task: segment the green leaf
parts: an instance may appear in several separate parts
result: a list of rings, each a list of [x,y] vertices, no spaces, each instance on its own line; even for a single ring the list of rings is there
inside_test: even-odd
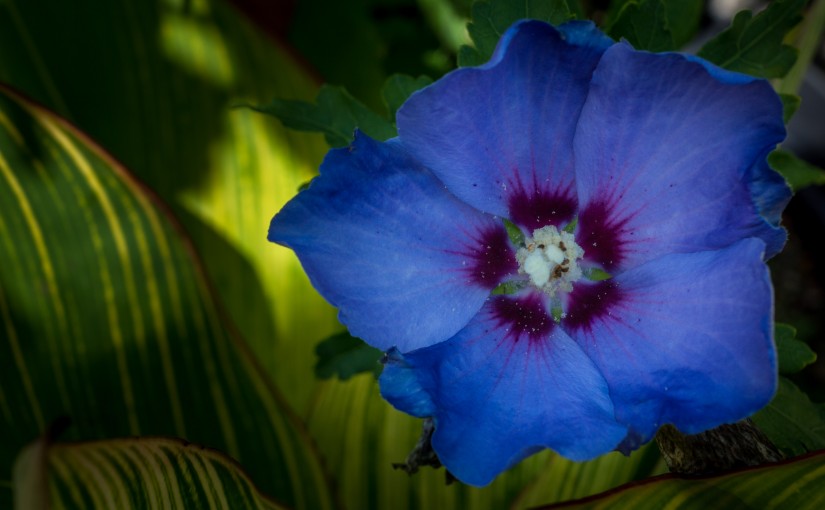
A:
[[[705,44],[698,55],[724,68],[764,78],[781,78],[792,68],[797,56],[797,49],[782,43],[790,30],[802,20],[801,12],[806,4],[806,0],[775,0],[763,11],[755,16],[749,11],[741,11],[735,17],[730,27]]]
[[[779,369],[779,374],[790,374],[799,372],[805,367],[815,362],[817,358],[816,353],[810,349],[807,344],[796,339],[796,329],[789,325],[778,323],[775,326],[775,339],[777,350]]]
[[[357,374],[371,372],[377,377],[381,371],[380,359],[383,355],[382,351],[368,345],[361,339],[352,336],[345,331],[340,333],[333,335],[322,341],[316,347],[316,353],[318,357],[315,367],[315,375],[322,379],[327,379],[336,375],[341,380],[345,380]]]
[[[276,510],[285,508],[268,498],[257,489],[250,478],[234,460],[220,452],[175,439],[157,438],[130,438],[78,443],[50,444],[43,438],[26,447],[18,457],[15,467],[15,508],[21,510],[35,510],[51,508],[81,508],[90,510],[164,508],[174,509],[231,508]]]
[[[825,406],[811,402],[807,395],[786,378],[780,377],[778,390],[772,401],[763,409],[751,417],[761,430],[765,432],[775,445],[788,455],[797,455],[811,451],[825,448]]]
[[[305,412],[318,382],[313,375],[314,344],[306,338],[323,338],[340,329],[335,310],[315,292],[292,251],[266,241],[268,221],[315,174],[329,147],[322,136],[289,130],[273,117],[235,106],[239,104],[262,104],[277,96],[312,102],[318,91],[317,81],[291,55],[226,2],[220,0],[125,2],[88,0],[88,15],[77,16],[77,4],[56,1],[44,17],[41,2],[10,0],[0,10],[0,78],[70,119],[168,202],[189,233],[219,298],[262,366],[295,409]]]
[[[825,184],[825,170],[810,164],[800,159],[791,153],[780,149],[778,149],[769,154],[768,158],[768,162],[771,167],[782,175],[786,180],[788,184],[794,192],[808,186]]]
[[[692,40],[699,28],[705,2],[704,0],[669,0],[664,2],[666,8],[667,18],[667,24],[672,34],[675,48],[681,48]]]
[[[741,470],[715,477],[703,478],[680,478],[671,474],[642,482],[626,485],[617,490],[594,497],[545,508],[584,509],[608,508],[643,510],[649,509],[676,508],[683,510],[705,510],[709,508],[742,509],[778,508],[800,510],[819,510],[825,497],[825,452],[775,464]]]
[[[637,49],[657,52],[672,50],[676,48],[673,35],[668,25],[667,9],[663,0],[631,0],[624,3],[614,19],[610,23],[607,29],[608,35],[617,40],[625,38]]]
[[[467,27],[468,32],[474,43],[474,47],[464,46],[460,49],[458,56],[458,65],[463,67],[480,65],[488,61],[492,54],[501,36],[514,22],[523,19],[535,19],[558,25],[573,18],[580,9],[576,2],[571,2],[567,0],[527,0],[516,2],[505,0],[495,0],[485,1],[481,0],[474,3],[472,7],[472,20]]]
[[[783,108],[783,119],[786,125],[788,123],[798,109],[801,103],[801,97],[795,94],[790,94],[780,93],[779,96],[782,102]]]
[[[386,81],[382,90],[382,94],[389,113],[390,119],[395,119],[396,113],[401,106],[410,96],[414,92],[423,88],[432,83],[432,79],[427,76],[420,76],[416,78],[407,75],[399,74],[395,74]]]
[[[71,439],[83,440],[125,436],[164,435],[183,437],[221,449],[248,467],[258,487],[295,508],[329,508],[332,504],[322,468],[300,422],[261,373],[212,296],[198,260],[193,258],[189,242],[165,208],[124,168],[69,124],[5,89],[0,89],[0,260],[0,363],[0,428],[5,436],[0,444],[0,479],[8,479],[14,456],[59,416],[69,415],[75,424]]]
[[[327,85],[322,85],[314,104],[294,100],[274,99],[267,105],[253,106],[253,109],[276,117],[287,127],[298,130],[323,133],[329,145],[333,147],[344,147],[352,141],[354,131],[358,129],[375,139],[383,141],[396,135],[395,129],[391,123],[355,99],[344,88]]]
[[[288,130],[275,118],[232,105],[264,103],[274,97],[288,97],[312,102],[318,83],[284,50],[224,2],[216,0],[145,2],[90,1],[86,16],[77,16],[77,3],[53,2],[46,17],[40,2],[7,0],[5,5],[13,5],[13,17],[0,7],[0,80],[9,81],[81,126],[170,204],[192,237],[191,245],[203,259],[215,291],[263,368],[295,410],[310,423],[313,443],[317,444],[337,488],[336,496],[346,508],[504,508],[523,500],[538,504],[591,494],[639,477],[639,459],[614,453],[588,463],[569,462],[546,451],[521,463],[484,489],[444,485],[444,472],[427,469],[411,478],[388,467],[404,458],[420,434],[420,421],[398,412],[381,399],[373,376],[360,374],[347,381],[319,381],[314,377],[315,345],[306,339],[323,338],[340,329],[335,310],[314,291],[293,252],[265,241],[268,220],[315,173],[328,147],[322,136]],[[326,495],[314,476],[297,467],[272,490],[275,469],[267,469],[245,454],[241,460],[261,489],[287,503],[302,497],[303,491],[290,499],[287,487],[303,476],[304,491]],[[307,439],[290,437],[292,428],[261,427],[254,433],[240,436],[261,449],[277,448],[284,436],[284,458],[293,454],[300,465]],[[200,348],[178,358],[182,379],[200,359]],[[190,398],[206,408],[209,397],[201,387]],[[0,496],[10,493],[10,476],[0,474]],[[84,360],[71,373],[82,382],[89,360]],[[325,507],[308,497],[297,508]],[[86,402],[88,409],[106,406],[103,398]],[[203,444],[220,446],[220,441],[192,438]],[[163,402],[165,386],[153,380]],[[8,400],[0,399],[0,419]],[[216,429],[214,420],[198,425]],[[258,423],[254,411],[246,419]],[[145,419],[171,419],[149,415]]]

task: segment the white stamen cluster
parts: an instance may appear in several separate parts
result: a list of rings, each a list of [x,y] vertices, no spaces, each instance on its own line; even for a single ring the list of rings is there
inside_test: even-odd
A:
[[[539,229],[534,230],[532,238],[525,238],[525,246],[518,250],[516,256],[519,266],[519,273],[528,275],[532,284],[552,297],[559,291],[568,292],[572,290],[572,283],[581,278],[582,272],[577,262],[584,254],[583,249],[576,244],[572,234],[564,231],[559,231],[555,226],[546,226]]]

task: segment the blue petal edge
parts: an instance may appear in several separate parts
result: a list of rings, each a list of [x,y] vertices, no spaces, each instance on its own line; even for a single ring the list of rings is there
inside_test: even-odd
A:
[[[379,379],[380,383],[380,395],[397,409],[413,416],[421,418],[432,417],[436,412],[435,406],[430,396],[422,387],[416,375],[415,371],[397,348],[391,348],[382,360],[384,369]]]
[[[591,21],[576,20],[570,21],[556,27],[543,21],[528,19],[514,22],[501,37],[491,58],[488,62],[476,68],[483,69],[488,69],[495,66],[504,58],[511,40],[520,32],[532,30],[539,31],[551,31],[561,35],[561,38],[572,45],[592,48],[603,51],[616,42],[605,34]]]

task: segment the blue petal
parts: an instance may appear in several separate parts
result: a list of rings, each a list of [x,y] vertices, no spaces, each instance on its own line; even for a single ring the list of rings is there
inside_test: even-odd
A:
[[[397,115],[399,138],[412,154],[434,172],[454,194],[476,208],[492,214],[509,218],[529,231],[550,224],[558,225],[572,219],[576,208],[573,163],[571,147],[576,124],[585,99],[592,72],[610,41],[589,22],[577,22],[563,25],[559,30],[539,21],[523,21],[514,25],[504,35],[491,61],[482,67],[456,70],[432,85],[416,93],[402,106]]]
[[[582,349],[555,325],[547,310],[543,294],[528,293],[513,297],[492,298],[464,330],[447,342],[405,354],[404,359],[387,365],[381,379],[382,395],[400,410],[419,416],[434,416],[436,427],[431,444],[447,469],[461,481],[476,486],[486,485],[499,473],[542,448],[551,448],[573,460],[585,460],[613,450],[628,431],[615,421],[606,383]]]
[[[403,352],[446,340],[462,329],[481,307],[490,291],[509,274],[516,271],[517,265],[503,225],[453,197],[433,175],[410,158],[396,142],[380,143],[358,133],[351,147],[330,151],[321,167],[321,175],[273,218],[269,232],[269,240],[290,247],[295,251],[314,286],[330,303],[339,308],[339,317],[352,334],[383,350],[396,346]]]
[[[747,179],[754,202],[759,212],[771,226],[778,227],[782,212],[792,196],[792,192],[783,177],[769,167],[765,155],[758,158]],[[761,80],[752,76],[723,69],[697,56],[684,53],[683,57],[704,67],[712,77],[726,84],[746,84]],[[779,251],[784,243],[785,239],[777,235],[776,239],[782,242],[773,242],[780,247],[769,252]]]
[[[576,302],[587,296],[572,294],[570,306],[575,319],[562,324],[593,361],[607,380],[617,419],[631,430],[626,447],[649,440],[661,424],[672,423],[684,433],[694,434],[725,423],[731,423],[747,417],[768,403],[775,390],[777,379],[772,317],[773,313],[772,292],[768,269],[763,261],[765,243],[751,237],[719,251],[669,255],[629,270],[610,280],[594,286],[603,288],[599,293],[589,293],[591,303]]]
[[[768,257],[778,252],[785,241],[785,231],[778,226],[778,212],[789,195],[783,180],[765,165],[765,157],[785,136],[781,103],[769,83],[721,70],[710,72],[709,67],[678,54],[654,54],[634,51],[628,44],[617,44],[606,51],[594,75],[575,138],[576,176],[580,208],[578,239],[586,258],[618,272],[665,254],[719,249],[745,237],[759,237],[766,242]]]

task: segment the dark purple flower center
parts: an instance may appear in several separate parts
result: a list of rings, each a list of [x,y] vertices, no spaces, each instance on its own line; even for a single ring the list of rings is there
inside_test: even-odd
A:
[[[554,325],[554,321],[546,309],[544,299],[541,294],[536,292],[515,298],[501,296],[493,299],[493,316],[498,326],[506,331],[505,338],[514,342],[525,338],[533,342],[546,340]]]
[[[572,188],[549,191],[536,186],[529,193],[524,187],[516,185],[508,198],[508,208],[511,221],[529,232],[550,225],[558,227],[568,222],[573,218],[576,208],[576,203],[572,196]]]
[[[472,259],[469,269],[473,283],[486,288],[493,289],[508,276],[516,273],[518,269],[514,251],[505,228],[501,226],[483,231],[475,240],[475,244],[464,253]]]
[[[628,232],[626,228],[627,220],[618,220],[611,216],[609,204],[605,201],[598,201],[587,205],[579,214],[576,236],[578,243],[584,250],[584,260],[594,262],[608,271],[620,265],[625,256],[625,248],[623,240]]]
[[[568,328],[578,330],[582,329],[589,330],[595,321],[610,314],[622,298],[621,290],[612,279],[589,284],[579,283],[568,296],[567,308],[563,324]]]

